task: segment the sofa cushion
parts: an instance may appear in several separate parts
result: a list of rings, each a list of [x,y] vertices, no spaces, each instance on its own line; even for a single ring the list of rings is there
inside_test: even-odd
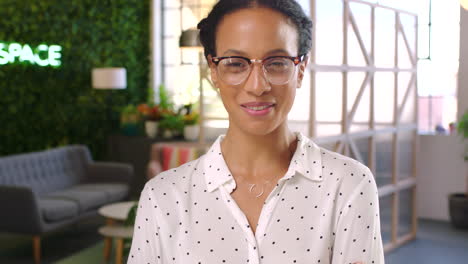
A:
[[[109,203],[123,200],[128,194],[129,192],[129,188],[128,184],[116,183],[90,183],[88,184],[82,184],[78,185],[73,188],[74,190],[93,191],[97,191],[105,193],[107,197],[107,202]]]
[[[73,201],[77,203],[79,207],[79,211],[80,213],[95,209],[107,203],[107,197],[106,193],[99,190],[81,190],[75,187],[74,187],[60,191],[54,192],[46,195],[43,197],[50,199],[63,199]]]
[[[38,201],[39,205],[43,218],[47,222],[53,222],[67,219],[72,218],[78,215],[79,211],[78,203],[70,200],[57,199],[41,198]]]

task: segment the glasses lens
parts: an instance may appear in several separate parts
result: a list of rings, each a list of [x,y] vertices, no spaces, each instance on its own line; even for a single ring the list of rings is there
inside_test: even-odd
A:
[[[235,85],[239,84],[244,81],[244,80],[249,73],[250,67],[249,63],[245,60],[240,58],[226,58],[221,60],[218,66],[218,71],[222,80],[228,84]]]
[[[290,81],[295,69],[295,65],[291,60],[287,58],[277,57],[273,57],[264,61],[264,67],[266,74],[266,76],[270,83],[277,85],[285,84]]]

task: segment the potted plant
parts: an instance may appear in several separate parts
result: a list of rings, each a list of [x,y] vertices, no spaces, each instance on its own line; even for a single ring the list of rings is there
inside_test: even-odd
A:
[[[122,109],[120,113],[120,122],[121,130],[124,135],[130,136],[134,136],[138,135],[139,128],[140,116],[139,112],[136,106],[132,104],[129,104],[122,108]]]
[[[145,103],[146,104],[140,104],[137,108],[139,112],[142,116],[145,122],[145,131],[147,136],[151,138],[155,138],[157,134],[158,130],[158,123],[161,119],[161,113],[159,108],[157,105]]]
[[[183,107],[187,110],[186,111],[183,115],[184,127],[184,137],[186,140],[190,140],[192,141],[197,139],[199,135],[200,131],[199,122],[199,114],[191,109],[193,105],[190,104]]]
[[[468,175],[466,176],[467,180],[465,193],[454,193],[450,194],[449,199],[449,206],[450,218],[452,223],[454,227],[464,229],[468,229]],[[457,132],[462,138],[465,142],[465,147],[464,158],[465,162],[468,161],[468,149],[465,141],[468,137],[468,109],[463,115],[457,126]]]
[[[171,112],[165,111],[167,112],[162,113],[162,118],[160,122],[159,123],[159,127],[161,130],[162,137],[168,139],[182,135],[183,131],[184,125],[183,117],[177,114],[178,113]]]

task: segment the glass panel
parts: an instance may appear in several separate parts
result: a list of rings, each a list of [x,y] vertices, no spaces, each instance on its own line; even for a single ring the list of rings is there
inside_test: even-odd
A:
[[[384,245],[390,242],[391,240],[392,217],[392,201],[393,193],[392,195],[381,197],[379,201],[380,213],[381,226],[381,230],[382,240]]]
[[[354,3],[350,2],[350,13],[354,18],[358,30],[365,49],[365,52],[370,53],[371,47],[371,11],[370,6],[358,3]],[[357,34],[354,30],[350,21],[348,28],[348,63],[351,65],[356,65],[363,66],[367,65],[364,54],[362,51],[358,41]]]
[[[321,139],[317,139],[313,141],[318,144],[321,147],[331,151],[336,151],[336,145],[339,143],[335,141],[331,142],[325,142],[325,143],[320,140]]]
[[[412,73],[406,72],[400,72],[398,79],[398,103],[399,109],[402,108],[401,110],[400,123],[405,124],[414,124],[416,121],[416,97],[415,99],[416,93],[416,85],[415,81],[411,86],[408,86],[411,79]],[[408,97],[406,101],[404,106],[402,105],[404,97],[406,92],[409,92]],[[407,91],[409,87],[410,91]]]
[[[398,67],[401,69],[409,69],[413,68],[413,66],[411,60],[412,53],[414,48],[412,44],[413,43],[409,43],[410,47],[410,51],[408,53],[408,49],[405,43],[403,36],[403,35],[400,31],[398,38]]]
[[[365,165],[369,167],[370,166],[369,161],[369,156],[373,154],[369,152],[369,150],[370,138],[361,138],[357,139],[354,139],[354,142],[356,146],[357,147]]]
[[[361,49],[358,41],[357,36],[350,23],[348,26],[348,64],[352,66],[366,66],[367,64],[365,60],[364,54]]]
[[[315,28],[316,38],[315,43],[317,51],[316,56],[316,64],[335,65],[341,65],[343,61],[343,25],[342,21],[343,5],[342,0],[316,0],[316,15]]]
[[[305,121],[309,120],[310,98],[310,72],[306,71],[303,79],[301,88],[295,90],[296,92],[295,100],[291,110],[289,113],[288,118],[290,120],[301,120]]]
[[[403,131],[398,133],[398,145],[399,149],[397,154],[398,156],[398,168],[399,166],[398,178],[401,179],[412,177],[414,165],[414,151],[413,147],[415,143],[415,131]]]
[[[341,133],[341,125],[339,124],[336,125],[332,124],[317,124],[317,137],[331,136],[336,135],[340,135]]]
[[[308,128],[309,124],[307,121],[294,121],[288,120],[288,127],[292,130],[290,131],[300,132],[306,136],[308,136],[309,126]]]
[[[395,45],[395,15],[392,11],[380,8],[375,9],[375,62],[376,66],[381,67],[387,67],[392,68],[394,67]]]
[[[403,30],[404,31],[410,47],[411,52],[411,56],[415,57],[414,56],[414,52],[416,51],[416,32],[417,24],[416,17],[405,14],[400,14],[400,20]],[[403,45],[399,47],[400,51],[405,51],[402,55],[404,54],[407,58],[411,58],[410,57],[404,44],[403,40],[403,36],[401,33],[400,36]],[[404,66],[404,64],[399,64],[400,68]],[[398,61],[402,62],[401,55]],[[412,67],[411,63],[408,67]]]
[[[393,144],[392,146],[393,138],[393,133],[387,134],[379,134],[375,135],[376,153],[376,181],[378,186],[383,186],[392,183],[392,176],[393,166],[392,162],[393,158],[392,156],[393,150]]]
[[[369,120],[370,98],[370,86],[366,85],[360,100],[359,100],[353,120],[349,120],[351,123],[350,131],[353,132],[368,130],[369,126]],[[357,99],[357,97],[363,83],[366,74],[361,72],[348,72],[348,113],[352,110],[353,106]]]
[[[407,235],[411,233],[412,223],[412,219],[414,211],[413,204],[413,202],[414,188],[404,190],[400,191],[399,196],[399,214],[398,233],[398,237],[401,237]]]
[[[342,112],[342,92],[343,86],[341,73],[327,72],[317,72],[316,77],[316,114],[317,120],[322,121],[332,121],[341,122]]]
[[[393,124],[394,100],[394,74],[387,72],[376,72],[374,76],[375,102],[376,103],[375,110],[375,122],[379,123]]]
[[[414,1],[398,0],[379,0],[378,3],[385,6],[402,10],[405,10],[409,12],[417,12],[419,9],[421,0]]]
[[[398,77],[398,107],[400,108],[402,105],[405,94],[407,91],[408,85],[411,78],[411,73],[407,72],[399,72]]]

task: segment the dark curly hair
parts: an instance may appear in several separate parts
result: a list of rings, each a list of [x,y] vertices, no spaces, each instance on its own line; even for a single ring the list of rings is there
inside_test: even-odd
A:
[[[312,22],[308,16],[304,12],[300,5],[294,0],[220,0],[215,5],[207,17],[200,21],[197,27],[200,31],[199,35],[200,41],[204,48],[205,58],[209,55],[216,56],[215,34],[218,25],[224,16],[235,11],[242,9],[256,7],[263,7],[270,8],[284,15],[294,23],[297,29],[299,37],[298,44],[298,55],[302,55],[306,54],[310,51],[312,44]]]

